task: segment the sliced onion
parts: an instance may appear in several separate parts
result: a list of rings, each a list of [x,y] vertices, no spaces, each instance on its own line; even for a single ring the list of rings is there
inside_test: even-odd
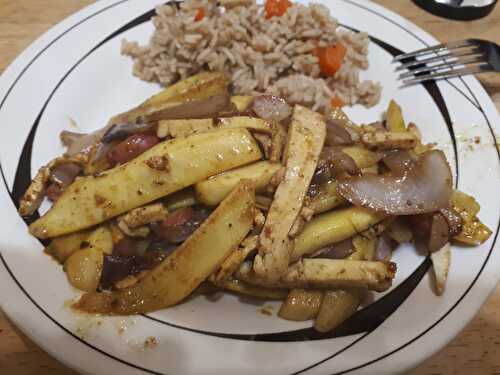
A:
[[[343,197],[355,205],[370,208],[376,211],[382,211],[394,215],[410,215],[435,211],[448,207],[452,190],[452,177],[450,168],[442,151],[434,150],[422,155],[418,163],[403,176],[391,176],[366,175],[345,180],[339,183],[338,190]]]
[[[416,157],[412,153],[407,150],[396,150],[390,152],[382,159],[384,163],[394,175],[402,176],[404,174],[414,166],[416,161]]]
[[[174,119],[185,119],[208,118],[216,117],[220,112],[228,108],[230,103],[230,98],[228,94],[224,93],[225,94],[219,94],[205,99],[201,99],[180,103],[176,103],[169,106],[158,111],[145,115],[143,121],[149,123],[153,123],[161,120]]]
[[[354,143],[350,132],[343,126],[341,121],[335,120],[327,120],[326,125],[327,133],[325,143],[326,146],[342,146],[351,145]]]
[[[60,164],[55,167],[51,170],[50,178],[52,182],[58,185],[63,188],[68,186],[73,183],[76,178],[82,170],[81,166],[75,163],[63,163],[65,164]]]
[[[392,254],[393,250],[395,250],[397,246],[397,242],[390,237],[385,233],[378,237],[377,243],[374,256],[374,260],[379,261],[388,261],[392,258]]]
[[[314,173],[313,177],[311,181],[311,187],[326,183],[330,180],[332,175],[331,172],[329,163],[325,162],[319,162],[317,168]]]
[[[346,173],[352,176],[360,174],[360,170],[353,159],[339,148],[333,147],[324,147],[324,148],[320,156],[320,160],[319,164],[326,163],[329,167],[331,176],[338,176],[342,175]]]
[[[206,209],[198,208],[193,211],[187,220],[183,217],[174,217],[172,216],[176,211],[171,214],[160,224],[152,224],[151,228],[159,238],[166,240],[172,244],[179,244],[185,241],[205,220],[209,216],[210,212]],[[184,210],[182,209],[177,211]]]
[[[69,147],[74,143],[83,137],[87,135],[88,134],[66,131],[62,131],[60,134],[60,139],[64,146]]]
[[[321,249],[314,253],[313,257],[317,258],[336,259],[345,259],[354,252],[354,247],[352,241],[352,237],[343,241],[333,244],[327,246]]]
[[[136,241],[128,237],[124,237],[115,244],[113,248],[113,252],[112,254],[113,256],[124,257],[132,257],[136,255],[137,255],[137,246]]]
[[[93,149],[100,141],[102,137],[111,125],[107,125],[106,127],[102,128],[91,133],[85,135],[77,139],[69,146],[67,150],[66,155],[73,156],[80,153],[85,154],[89,154]]]
[[[444,217],[441,213],[437,212],[434,213],[411,216],[412,227],[416,243],[428,251],[433,252],[440,250],[449,240],[450,236],[450,229]]]
[[[101,287],[104,289],[108,289],[112,287],[115,283],[123,279],[132,273],[134,265],[135,259],[132,257],[128,258],[111,255],[112,256],[105,255],[104,258],[103,267],[101,277]]]
[[[292,113],[292,109],[287,103],[284,99],[275,96],[267,95],[263,95],[255,98],[252,107],[253,111],[262,119],[268,121],[279,122],[284,120],[288,118]]]
[[[113,124],[105,133],[102,138],[102,143],[108,143],[119,140],[123,140],[129,136],[135,134],[147,132],[153,130],[157,125],[153,123],[149,123],[140,122],[136,123],[127,123]]]
[[[430,233],[430,237],[428,243],[428,248],[430,252],[435,252],[439,250],[449,241],[449,237],[450,229],[446,220],[441,213],[435,213],[432,217],[432,221]]]
[[[50,201],[52,202],[56,202],[64,192],[63,188],[59,185],[55,183],[51,183],[47,188],[45,192],[45,194]]]
[[[446,220],[449,227],[450,235],[452,237],[459,234],[460,233],[462,229],[463,223],[461,216],[458,214],[453,210],[449,208],[444,208],[446,209],[441,209],[440,212]]]

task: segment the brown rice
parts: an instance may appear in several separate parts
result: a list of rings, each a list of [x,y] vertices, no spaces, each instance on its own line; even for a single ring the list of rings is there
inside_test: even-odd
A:
[[[133,74],[144,80],[156,82],[166,86],[203,70],[222,71],[231,77],[233,92],[237,94],[253,94],[265,92],[284,97],[291,103],[299,103],[310,106],[315,110],[329,108],[332,97],[337,96],[347,105],[360,104],[371,106],[379,102],[381,86],[373,81],[360,81],[359,71],[368,67],[367,59],[369,39],[367,34],[339,30],[337,22],[324,5],[313,3],[309,5],[294,4],[283,16],[265,19],[263,5],[257,5],[254,0],[231,0],[219,1],[225,7],[217,6],[215,0],[185,0],[179,7],[169,4],[158,7],[153,21],[155,29],[148,46],[140,46],[135,42],[122,41],[122,53],[134,59]],[[328,46],[340,41],[348,50],[340,70],[331,78],[322,78],[317,57],[312,54],[315,48]],[[200,6],[205,10],[205,17],[200,21],[193,20]]]

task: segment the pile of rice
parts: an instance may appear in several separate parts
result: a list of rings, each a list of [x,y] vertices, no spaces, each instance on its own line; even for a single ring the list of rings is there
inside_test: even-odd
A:
[[[367,34],[339,30],[337,21],[330,15],[328,8],[320,4],[294,4],[283,16],[266,19],[263,6],[255,4],[255,0],[221,0],[218,7],[215,0],[186,0],[178,6],[169,4],[158,7],[153,21],[155,29],[148,46],[141,46],[134,42],[123,41],[121,52],[134,60],[133,74],[144,80],[159,83],[165,86],[204,70],[225,72],[231,78],[233,94],[245,94],[268,93],[286,98],[291,104],[299,103],[317,110],[324,110],[330,107],[331,99],[336,96],[348,105],[359,103],[370,107],[379,101],[381,88],[378,83],[371,81],[360,81],[359,71],[368,67],[367,55],[369,42]],[[348,49],[340,70],[331,78],[322,77],[317,57],[313,55],[315,48],[333,45],[339,41]],[[201,21],[194,21],[199,8],[204,8],[205,16]]]

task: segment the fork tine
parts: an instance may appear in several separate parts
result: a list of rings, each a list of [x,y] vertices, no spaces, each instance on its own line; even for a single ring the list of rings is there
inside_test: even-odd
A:
[[[415,79],[404,80],[401,87],[406,87],[412,85],[417,84],[428,81],[455,77],[465,75],[490,71],[494,70],[487,64],[482,64],[471,67],[467,67],[459,69],[455,69],[447,71],[423,76],[414,78]]]
[[[402,80],[412,76],[415,76],[420,73],[425,74],[431,74],[445,68],[452,69],[458,65],[463,65],[468,64],[479,63],[484,62],[484,58],[478,54],[473,56],[469,56],[458,58],[452,61],[445,61],[442,63],[434,65],[429,65],[414,69],[403,73],[399,75],[398,79]]]
[[[439,44],[438,45],[425,48],[396,56],[391,62],[397,62],[407,58],[415,57],[433,52],[437,52],[441,50],[447,49],[451,49],[469,46],[474,45],[468,40],[463,40],[461,41],[457,41]]]
[[[428,58],[420,60],[411,61],[400,65],[400,66],[396,67],[395,71],[399,71],[410,68],[417,65],[427,64],[435,62],[452,58],[456,58],[476,55],[482,52],[477,48],[473,49],[463,53],[457,54],[449,53]]]

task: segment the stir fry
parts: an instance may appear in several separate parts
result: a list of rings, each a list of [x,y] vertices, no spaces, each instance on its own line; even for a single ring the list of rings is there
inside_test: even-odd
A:
[[[353,124],[338,106],[323,115],[300,105],[292,107],[281,98],[269,96],[230,96],[226,77],[216,73],[202,73],[171,86],[135,108],[112,118],[105,127],[90,134],[63,132],[60,136],[68,151],[41,168],[19,204],[22,216],[32,215],[47,197],[54,205],[28,228],[38,238],[51,240],[45,251],[62,264],[70,284],[84,293],[74,307],[85,312],[122,315],[149,312],[178,304],[194,293],[218,290],[261,298],[283,300],[278,316],[295,321],[314,319],[317,331],[325,332],[333,330],[356,311],[369,292],[384,292],[391,287],[397,268],[390,258],[399,244],[412,242],[431,256],[438,294],[443,293],[451,259],[450,242],[473,246],[485,242],[492,233],[478,218],[479,205],[471,196],[453,189],[451,171],[443,152],[423,143],[417,125],[405,123],[400,106],[391,100],[384,120],[361,126]]]

